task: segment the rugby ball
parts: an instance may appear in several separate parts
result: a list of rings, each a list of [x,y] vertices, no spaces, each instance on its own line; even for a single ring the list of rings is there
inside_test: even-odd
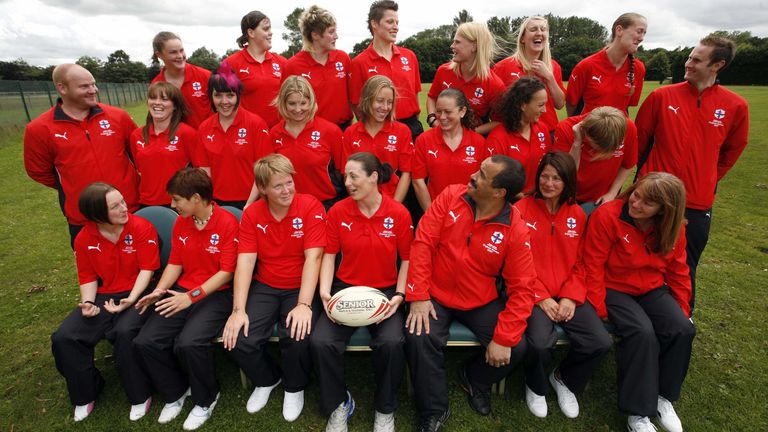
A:
[[[342,290],[333,295],[328,304],[328,313],[333,320],[340,324],[352,327],[360,327],[369,325],[377,322],[386,315],[390,308],[389,300],[381,290],[375,288],[364,286],[353,286]]]

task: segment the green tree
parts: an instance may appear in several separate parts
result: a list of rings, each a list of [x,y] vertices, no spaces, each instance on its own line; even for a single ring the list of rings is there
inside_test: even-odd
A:
[[[11,61],[0,61],[0,77],[5,80],[30,80],[41,79],[42,69],[38,67],[29,65],[26,61],[21,58]]]
[[[195,65],[206,69],[213,72],[219,67],[219,59],[217,54],[213,50],[207,49],[204,45],[194,51],[190,57],[188,58],[188,62]]]
[[[353,51],[349,54],[352,59],[361,53],[371,44],[373,40],[372,37],[369,37],[360,42],[356,43],[353,47]]]
[[[104,64],[102,60],[96,57],[88,56],[81,56],[75,63],[81,66],[89,71],[94,77],[98,81],[102,80],[104,69]]]
[[[417,38],[413,36],[401,42],[402,46],[412,50],[415,54],[419,61],[419,65],[420,75],[422,82],[432,82],[436,71],[440,65],[451,59],[451,39],[447,38]]]
[[[460,11],[459,12],[457,16],[453,18],[453,27],[456,28],[461,24],[474,21],[474,19],[470,13],[465,9],[464,9]]]
[[[139,82],[145,82],[147,74],[147,66],[140,62],[132,62],[128,54],[122,50],[117,50],[110,54],[104,66],[103,79],[108,82],[122,83]]]
[[[230,48],[229,50],[228,48],[224,55],[220,58],[220,61],[222,61],[231,55],[236,53],[240,51],[240,48]]]
[[[304,8],[297,7],[289,14],[283,23],[287,31],[282,34],[282,39],[287,42],[289,45],[287,50],[280,54],[287,58],[290,58],[301,50],[303,45],[301,33],[299,27],[299,17],[304,12]]]
[[[577,36],[569,39],[563,40],[555,47],[552,47],[552,54],[561,66],[563,78],[567,80],[576,64],[586,57],[599,50],[603,45],[603,41],[594,39],[587,36]]]
[[[649,81],[653,81],[657,80],[661,82],[667,77],[671,75],[671,68],[669,58],[666,51],[662,49],[657,52],[645,63],[646,69],[646,75],[645,79]]]
[[[597,45],[603,46],[607,41],[608,32],[600,23],[589,18],[581,17],[561,17],[548,14],[545,16],[549,23],[550,45],[553,50],[560,44],[579,37],[592,39]]]

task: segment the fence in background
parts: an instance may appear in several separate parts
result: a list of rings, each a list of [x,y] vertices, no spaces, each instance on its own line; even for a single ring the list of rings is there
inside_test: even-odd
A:
[[[0,126],[23,126],[31,120],[52,107],[58,96],[52,82],[36,81],[12,81],[0,80]],[[121,106],[146,100],[148,83],[109,83],[99,82],[98,84],[100,102],[117,106]]]

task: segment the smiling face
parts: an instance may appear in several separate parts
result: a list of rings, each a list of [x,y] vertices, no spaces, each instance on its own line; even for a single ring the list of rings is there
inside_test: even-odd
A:
[[[554,166],[550,165],[546,165],[539,176],[539,189],[542,197],[548,200],[557,201],[564,190],[565,183]]]
[[[392,89],[387,87],[384,87],[379,90],[372,102],[372,119],[378,123],[383,123],[388,119],[394,106],[394,93]]]
[[[295,92],[288,95],[285,102],[285,109],[287,116],[286,121],[298,123],[305,123],[309,118],[310,108],[310,100],[297,92]]]
[[[700,44],[692,50],[685,64],[685,74],[684,79],[694,84],[703,83],[715,79],[717,74],[726,62],[722,60],[711,64],[711,58],[714,47]]]
[[[296,193],[293,177],[289,174],[279,173],[275,173],[270,176],[269,182],[266,187],[260,187],[258,188],[261,195],[264,196],[267,201],[270,208],[289,208]]]
[[[85,110],[94,107],[98,104],[98,89],[96,85],[95,80],[90,72],[84,68],[78,65],[73,65],[67,72],[62,82],[56,83],[57,90],[61,96],[64,103],[70,106]]]
[[[381,19],[377,22],[372,19],[370,23],[374,38],[375,39],[391,43],[395,43],[399,29],[399,25],[398,12],[391,10],[386,10]]]
[[[166,68],[179,70],[183,70],[185,66],[187,58],[181,40],[177,39],[170,39],[165,42],[161,51],[155,53],[158,58],[163,62]]]
[[[647,28],[647,21],[643,18],[638,18],[630,26],[625,28],[620,26],[616,26],[615,33],[615,40],[624,51],[628,54],[632,54],[636,53],[646,34]]]
[[[628,198],[628,207],[629,215],[639,223],[643,224],[655,216],[659,214],[661,208],[661,204],[648,200],[646,197],[642,186],[640,186],[632,192]]]
[[[538,59],[548,42],[549,34],[549,30],[546,21],[538,19],[532,19],[525,28],[520,42],[523,44],[524,52],[527,58]]]
[[[523,104],[522,109],[523,112],[522,121],[529,124],[537,122],[541,115],[546,112],[547,94],[545,89],[541,89],[533,94],[530,101],[527,103]]]
[[[257,27],[247,30],[249,47],[251,46],[262,51],[269,51],[272,47],[272,36],[273,34],[270,20],[265,18],[259,22]]]
[[[437,98],[435,113],[439,123],[440,128],[444,131],[453,131],[461,127],[461,120],[466,113],[466,107],[459,108],[455,98],[446,96]]]
[[[468,40],[457,33],[455,36],[451,45],[451,49],[453,53],[453,61],[457,63],[465,63],[473,61],[477,50],[476,44]]]
[[[497,189],[493,187],[493,180],[498,173],[504,168],[503,164],[493,162],[491,158],[487,158],[482,162],[479,170],[470,176],[470,180],[468,184],[467,194],[476,202],[494,198],[504,189]]]
[[[348,161],[345,167],[345,186],[349,194],[355,201],[359,201],[378,191],[377,186],[378,174],[374,172],[370,176],[364,171],[362,162],[356,161]]]
[[[229,119],[235,116],[237,109],[237,95],[233,92],[219,92],[213,89],[212,94],[212,101],[220,118]]]
[[[173,101],[162,91],[157,91],[155,95],[148,97],[148,105],[149,113],[155,122],[163,122],[170,119],[175,109]]]
[[[116,190],[112,190],[106,194],[105,198],[108,212],[108,219],[110,224],[115,225],[125,225],[128,221],[128,208],[122,194]]]

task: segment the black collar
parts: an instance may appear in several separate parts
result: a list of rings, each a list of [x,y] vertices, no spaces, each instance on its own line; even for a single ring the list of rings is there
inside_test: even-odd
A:
[[[485,224],[494,223],[501,224],[507,226],[511,226],[511,212],[512,206],[508,203],[506,201],[501,211],[495,216],[485,221]],[[461,198],[470,206],[473,216],[473,220],[476,215],[476,203],[466,192]]]
[[[61,107],[63,102],[61,98],[59,97],[56,102],[54,110],[54,121],[60,121],[79,122],[72,118],[65,113]],[[90,109],[87,119],[89,119],[104,112],[102,108],[98,104]]]

